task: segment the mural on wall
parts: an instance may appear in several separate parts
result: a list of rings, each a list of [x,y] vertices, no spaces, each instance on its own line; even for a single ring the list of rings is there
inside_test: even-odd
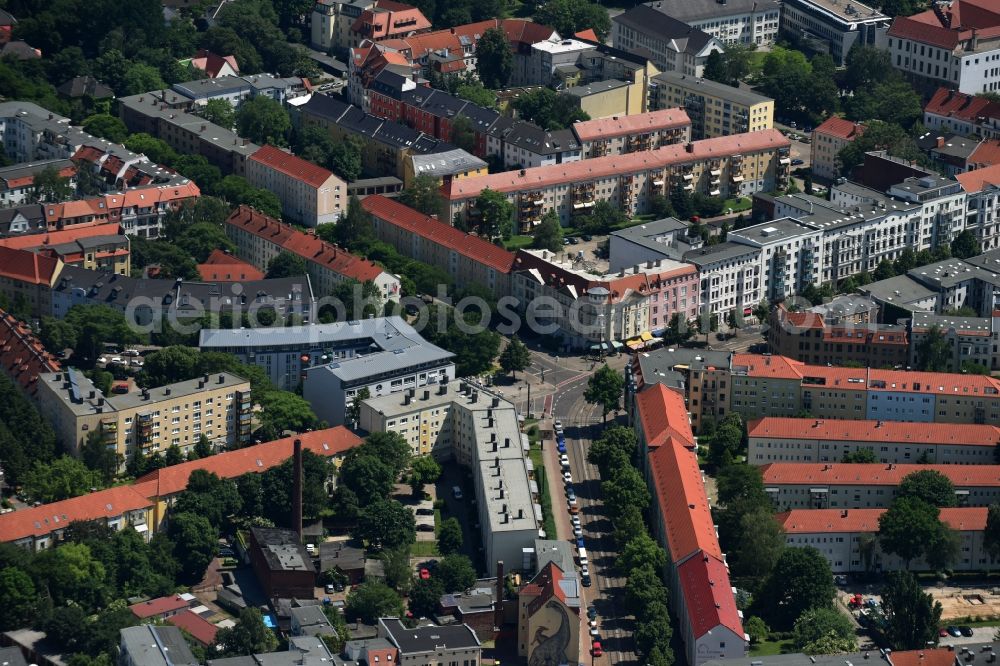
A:
[[[547,613],[547,618],[558,619],[559,625],[554,633],[547,635],[546,632],[552,629],[547,626],[539,626],[535,631],[529,651],[530,657],[528,662],[529,666],[557,666],[571,662],[566,654],[572,637],[569,618],[562,604],[555,600],[551,600],[545,604],[545,609],[552,609],[556,613]]]

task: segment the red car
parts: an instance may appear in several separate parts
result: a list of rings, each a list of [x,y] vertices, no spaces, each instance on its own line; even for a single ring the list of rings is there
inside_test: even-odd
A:
[[[419,574],[421,580],[428,580],[430,577],[430,573],[428,569],[426,568],[421,568]]]
[[[946,628],[942,627],[939,631],[939,636],[942,637],[948,637],[949,635],[948,631]]]
[[[592,653],[594,657],[599,657],[603,655],[603,650],[602,646],[600,642],[595,640],[592,644]]]

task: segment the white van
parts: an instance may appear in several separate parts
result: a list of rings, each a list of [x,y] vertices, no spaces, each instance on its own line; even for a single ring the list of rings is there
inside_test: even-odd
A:
[[[586,548],[580,548],[578,555],[579,564],[583,567],[588,567],[589,563],[587,556]]]

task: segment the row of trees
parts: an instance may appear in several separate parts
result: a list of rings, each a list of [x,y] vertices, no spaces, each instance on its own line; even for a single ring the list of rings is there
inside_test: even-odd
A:
[[[620,554],[614,566],[626,580],[626,606],[635,611],[636,625],[634,636],[637,652],[649,666],[668,666],[675,661],[671,645],[672,629],[668,609],[668,593],[661,576],[667,561],[667,554],[649,535],[643,514],[649,508],[651,496],[642,475],[632,462],[638,454],[636,434],[630,428],[617,426],[606,430],[602,438],[592,443],[587,455],[588,462],[598,468],[602,480],[601,492],[609,520],[615,527],[614,537]]]

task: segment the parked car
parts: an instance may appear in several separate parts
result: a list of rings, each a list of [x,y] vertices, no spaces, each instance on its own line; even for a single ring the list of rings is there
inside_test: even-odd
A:
[[[566,490],[566,494],[567,498],[571,499],[575,499],[576,498],[576,494],[574,488],[571,486],[567,486]]]
[[[139,351],[135,349],[126,349],[124,352],[124,356],[137,357],[140,355]]]
[[[581,567],[581,575],[588,576],[590,575],[589,568],[587,565],[585,565]]]
[[[434,510],[431,508],[422,507],[417,509],[415,513],[418,515],[430,516],[434,515]]]
[[[568,498],[567,501],[569,506],[573,508],[577,508],[577,499],[574,494],[574,496]]]
[[[962,635],[961,632],[957,626],[948,626],[947,629],[949,635],[955,637],[959,637]]]
[[[557,451],[561,454],[565,454],[567,453],[567,449],[565,445],[564,441],[560,440],[557,444]]]
[[[309,543],[311,544],[306,544],[306,549],[309,555],[314,556],[317,554],[317,550],[315,544]]]
[[[554,427],[556,431],[562,430],[562,425],[561,420],[558,419],[554,421]]]
[[[567,485],[572,483],[573,479],[571,473],[567,471],[563,473],[563,477],[564,481]]]
[[[574,527],[579,527],[581,524],[579,516],[571,516],[571,522]]]
[[[804,164],[804,160],[798,158],[791,160],[791,165],[794,166],[799,166]]]
[[[574,536],[578,538],[578,539],[582,538],[583,535],[582,528],[577,526],[573,530]]]
[[[116,365],[127,365],[127,361],[122,358],[123,357],[118,356],[114,356],[110,358],[110,363]]]
[[[145,364],[144,363],[142,359],[140,359],[136,358],[131,360],[131,366],[134,367],[141,367]]]
[[[324,590],[326,594],[332,594],[335,592],[335,588],[333,584],[329,584],[325,585]]]
[[[426,568],[421,568],[419,574],[420,578],[423,580],[427,580],[431,577],[430,575],[430,571]]]
[[[583,538],[579,536],[576,540],[576,547],[579,549],[585,549],[585,542]]]
[[[595,640],[592,644],[592,652],[594,657],[599,657],[603,655],[603,650],[602,646],[600,642]],[[585,581],[585,586],[588,586],[586,582]]]
[[[127,383],[119,383],[112,386],[112,393],[122,395],[128,393],[129,387]]]
[[[104,364],[108,362],[108,358],[105,356],[100,356],[97,360],[98,363]]]
[[[457,500],[462,500],[463,496],[462,492],[459,486],[453,486],[452,493],[453,497]]]
[[[571,504],[568,508],[568,510],[571,515],[575,515],[579,513],[579,508],[576,506]]]
[[[959,626],[959,630],[962,636],[968,637],[972,637],[974,634],[973,629],[969,626]]]
[[[598,614],[595,605],[590,605],[587,609],[588,618],[592,620],[596,619]]]
[[[416,531],[427,532],[433,532],[435,528],[433,524],[420,524],[416,526]]]
[[[588,234],[582,234],[580,238],[585,242],[589,242],[592,240],[592,236]]]
[[[581,577],[583,586],[586,587],[590,587],[592,583],[591,579],[592,578],[588,575]]]
[[[576,237],[570,237],[568,240],[571,245],[576,245],[579,243],[579,239]]]
[[[223,547],[219,549],[219,557],[234,557],[235,555],[234,551],[228,547]]]
[[[949,636],[948,629],[944,627],[943,627],[939,629],[939,637],[947,637]]]

